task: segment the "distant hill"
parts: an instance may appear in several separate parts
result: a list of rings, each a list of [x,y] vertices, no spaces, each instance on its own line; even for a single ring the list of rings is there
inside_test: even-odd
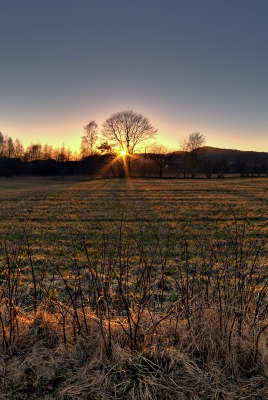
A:
[[[207,146],[203,148],[205,149],[205,151],[204,158],[223,159],[234,162],[243,159],[253,159],[264,160],[268,158],[268,152],[246,151],[239,150],[233,149],[225,149]]]
[[[224,149],[205,145],[203,154],[199,156],[199,164],[198,171],[205,173],[209,178],[214,172],[219,176],[230,173],[240,174],[240,176],[259,176],[268,173],[268,152],[246,151],[231,149]],[[173,161],[176,164],[185,165],[182,156],[183,151],[177,151],[173,153]],[[189,167],[188,169],[188,175],[189,173]]]
[[[204,149],[206,150],[207,154],[228,154],[239,155],[247,153],[247,154],[254,155],[254,154],[259,155],[268,155],[268,152],[247,151],[243,150],[231,149],[220,148],[208,146],[205,146]]]
[[[261,159],[267,159],[268,157],[268,152],[247,151],[232,149],[227,149],[208,146],[205,146],[204,149],[205,150],[204,154],[201,158],[205,158],[218,160],[221,159],[225,159],[229,161],[237,161],[241,159],[248,159],[252,158]],[[183,151],[176,151],[174,154],[180,155]]]

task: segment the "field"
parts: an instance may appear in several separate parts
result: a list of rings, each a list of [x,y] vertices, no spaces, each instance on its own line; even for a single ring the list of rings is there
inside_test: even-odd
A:
[[[41,249],[40,257],[44,248],[48,251],[50,247],[65,248],[69,246],[72,234],[85,234],[94,241],[100,238],[103,234],[112,235],[116,234],[122,222],[129,229],[138,232],[142,226],[150,225],[159,231],[161,236],[168,232],[177,238],[187,234],[198,237],[215,235],[215,229],[221,229],[232,224],[234,218],[247,224],[247,236],[266,237],[268,231],[267,220],[268,188],[266,179],[191,180],[108,180],[86,181],[20,180],[0,180],[0,200],[1,204],[0,229],[2,239],[6,239],[11,241],[19,239],[25,228],[34,244]]]
[[[146,180],[124,179],[97,180],[1,179],[0,185],[1,274],[0,279],[1,301],[0,320],[2,384],[3,392],[0,398],[125,399],[268,399],[267,370],[268,355],[266,330],[268,317],[268,305],[266,301],[268,179],[247,179]]]

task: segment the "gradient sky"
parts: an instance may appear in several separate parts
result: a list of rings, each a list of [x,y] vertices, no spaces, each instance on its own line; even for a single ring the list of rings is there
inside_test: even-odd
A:
[[[178,139],[197,131],[206,135],[208,145],[219,147],[268,151],[268,0],[50,0],[9,0],[0,3],[0,131],[14,139],[18,137],[25,145],[37,141],[59,147],[62,143],[74,150],[79,148],[84,126],[93,118],[100,126],[112,113],[130,108],[145,115],[159,131],[158,141],[174,148],[178,148]]]

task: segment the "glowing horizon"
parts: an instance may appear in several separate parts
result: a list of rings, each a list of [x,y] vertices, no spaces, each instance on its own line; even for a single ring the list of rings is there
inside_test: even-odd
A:
[[[52,126],[45,129],[39,129],[39,135],[35,133],[38,131],[37,128],[28,129],[22,128],[18,129],[14,128],[10,125],[0,127],[0,131],[5,135],[10,136],[14,141],[17,137],[22,142],[25,148],[33,143],[39,143],[42,145],[48,144],[55,148],[61,148],[63,144],[66,149],[70,149],[74,153],[79,153],[80,151],[81,138],[84,133],[83,130],[83,124],[81,121],[81,128],[77,127],[77,123],[66,128],[66,125],[61,126],[57,123],[55,131]],[[200,129],[199,131],[206,136],[206,146],[215,147],[226,149],[234,149],[244,151],[268,152],[268,146],[266,150],[263,142],[252,138],[244,137],[243,142],[239,137],[239,135],[232,134],[210,133]],[[186,137],[197,129],[192,129],[187,132],[183,132],[174,138],[169,133],[163,134],[160,130],[154,142],[167,146],[171,150],[179,150],[179,138]],[[53,131],[58,133],[49,133]],[[153,125],[157,127],[157,123]],[[162,121],[162,126],[165,126]]]

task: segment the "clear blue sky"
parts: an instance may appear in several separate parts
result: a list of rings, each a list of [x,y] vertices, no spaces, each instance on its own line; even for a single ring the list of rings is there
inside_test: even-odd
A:
[[[206,136],[208,145],[221,147],[268,151],[268,0],[47,0],[9,0],[0,2],[0,130],[7,135],[20,138],[25,144],[37,141],[54,145],[62,144],[78,150],[83,127],[93,118],[99,125],[114,112],[130,108],[143,114],[159,129],[159,141],[176,148],[179,138],[197,130]]]

